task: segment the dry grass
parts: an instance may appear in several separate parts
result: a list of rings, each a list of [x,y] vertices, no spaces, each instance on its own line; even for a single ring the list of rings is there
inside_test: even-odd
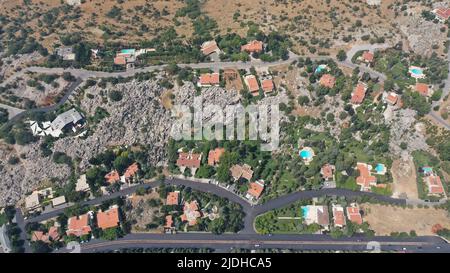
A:
[[[389,235],[393,232],[409,232],[413,229],[419,236],[428,235],[433,235],[432,231],[432,225],[439,224],[446,228],[450,228],[450,219],[447,211],[441,209],[429,208],[406,208],[387,206],[376,204],[362,204],[361,207],[364,211],[365,215],[363,217],[364,221],[368,222],[370,226],[375,232],[378,235]]]
[[[418,199],[418,191],[417,187],[415,166],[413,160],[411,159],[405,162],[398,159],[393,161],[392,167],[391,172],[392,170],[393,182],[393,196],[396,197],[412,199]]]
[[[320,40],[336,41],[332,48],[320,50],[334,55],[338,49],[349,45],[341,40],[344,35],[351,35],[358,40],[361,36],[366,34],[382,36],[399,33],[390,25],[395,19],[394,12],[387,8],[394,0],[384,0],[380,8],[370,7],[363,1],[332,1],[328,4],[326,0],[283,1],[255,0],[237,1],[219,0],[205,0],[201,11],[217,21],[220,33],[235,32],[245,37],[248,29],[246,23],[255,22],[264,32],[277,31],[290,34],[294,41],[294,51],[308,53],[308,48],[299,44],[299,40],[309,41],[314,37]],[[0,5],[0,13],[14,17],[18,17],[20,13],[25,11],[29,20],[25,21],[26,26],[31,27],[36,38],[49,49],[58,41],[60,35],[82,30],[89,40],[100,43],[104,42],[104,33],[99,26],[105,26],[115,31],[120,31],[125,34],[113,40],[126,43],[140,41],[154,37],[159,34],[162,28],[174,26],[178,33],[187,37],[191,36],[193,32],[190,18],[176,18],[182,24],[175,26],[174,20],[176,11],[185,5],[183,1],[145,0],[129,0],[119,4],[117,0],[102,0],[98,1],[88,0],[79,6],[80,12],[80,17],[71,19],[66,18],[62,25],[67,29],[56,29],[56,33],[41,37],[40,33],[47,29],[45,25],[39,26],[38,22],[42,17],[36,16],[61,5],[61,0],[46,0],[44,4],[41,0],[32,0],[33,5],[23,8],[23,2],[18,0],[10,0]],[[119,20],[106,16],[113,6],[120,7],[123,17]],[[349,30],[357,20],[361,20],[362,26]],[[141,25],[145,25],[149,30],[139,32]],[[294,18],[300,16],[302,20],[295,22]],[[241,14],[236,19],[232,16],[237,13]],[[330,13],[336,14],[332,20]],[[62,19],[62,13],[57,19]],[[314,47],[319,48],[317,43]]]

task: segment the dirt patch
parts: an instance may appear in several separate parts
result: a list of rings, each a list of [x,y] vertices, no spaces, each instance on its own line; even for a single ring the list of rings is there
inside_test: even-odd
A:
[[[364,215],[363,217],[364,221],[368,222],[371,228],[375,231],[376,235],[389,235],[393,232],[409,232],[413,230],[420,236],[429,235],[433,235],[432,230],[432,225],[439,224],[445,228],[450,228],[450,220],[448,212],[442,209],[428,208],[406,208],[387,206],[376,204],[362,204],[361,207],[364,211]]]
[[[392,167],[391,172],[392,170],[393,182],[393,197],[401,198],[414,199],[418,199],[418,191],[417,187],[416,178],[415,166],[411,157],[409,160],[405,161],[398,159],[393,161]]]
[[[150,230],[147,228],[147,224],[151,223],[155,217],[159,217],[159,206],[156,207],[149,204],[149,201],[153,199],[159,201],[160,201],[159,194],[154,190],[150,193],[142,196],[134,195],[130,200],[130,202],[132,207],[131,211],[127,211],[127,218],[133,223],[132,228],[132,232],[142,232],[146,231],[153,232],[160,232],[159,229]]]
[[[234,90],[238,91],[243,90],[243,84],[240,76],[238,71],[235,69],[225,69],[223,75],[225,83],[225,87],[227,91],[231,91]]]
[[[171,90],[165,90],[161,96],[161,101],[164,108],[169,110],[171,109],[173,105],[172,102],[172,98],[173,94]]]

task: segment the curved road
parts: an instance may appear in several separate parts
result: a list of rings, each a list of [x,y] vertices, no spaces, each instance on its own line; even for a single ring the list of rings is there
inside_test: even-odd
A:
[[[129,234],[124,237],[114,241],[93,240],[82,245],[82,252],[92,252],[114,250],[120,248],[173,247],[209,247],[213,245],[219,248],[256,248],[261,247],[312,250],[343,250],[358,251],[367,250],[367,241],[376,241],[381,243],[383,250],[392,250],[397,251],[406,248],[415,252],[450,252],[450,245],[438,237],[432,236],[424,236],[412,238],[398,239],[387,236],[383,237],[367,238],[363,236],[356,236],[349,238],[334,239],[326,235],[314,235],[310,234],[300,235],[258,235],[253,228],[254,219],[262,213],[285,206],[293,202],[328,195],[332,195],[349,197],[366,196],[372,197],[384,202],[395,204],[406,204],[406,200],[393,198],[370,193],[343,189],[327,189],[297,192],[279,197],[262,204],[253,206],[246,200],[232,192],[213,184],[204,183],[181,179],[169,179],[164,182],[171,185],[185,186],[197,190],[214,194],[240,204],[246,214],[244,221],[244,227],[238,234],[228,234],[216,235],[209,233],[180,233],[175,235],[142,233]],[[158,186],[161,181],[155,181],[150,183],[135,185],[109,195],[82,202],[79,205],[97,205],[107,200],[131,194],[141,187],[146,188]],[[39,222],[55,217],[64,212],[65,208],[60,208],[26,220],[20,219],[21,214],[15,215],[19,220],[22,230],[27,222]],[[68,250],[62,249],[57,252],[68,252]]]
[[[345,189],[326,189],[306,191],[301,191],[285,195],[269,201],[265,203],[254,206],[249,203],[246,199],[232,192],[213,184],[197,182],[189,180],[175,178],[166,180],[165,183],[170,185],[185,186],[200,191],[214,194],[239,204],[243,207],[243,210],[246,214],[244,221],[244,227],[241,233],[252,234],[256,233],[253,227],[254,219],[259,215],[268,211],[286,206],[294,202],[301,200],[307,200],[315,197],[326,196],[339,196],[350,197],[366,196],[374,198],[382,202],[399,205],[406,204],[406,199],[401,199],[393,198],[373,193],[357,191],[353,191]],[[81,205],[97,205],[103,202],[120,196],[124,196],[132,194],[139,188],[147,188],[159,186],[160,181],[155,181],[149,183],[136,185],[119,191],[112,194],[103,196],[90,200],[78,203]],[[25,223],[32,222],[41,222],[55,217],[64,212],[65,208],[56,209],[25,220]]]

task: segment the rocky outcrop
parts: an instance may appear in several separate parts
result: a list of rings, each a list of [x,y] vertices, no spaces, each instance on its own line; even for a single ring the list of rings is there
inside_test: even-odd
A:
[[[67,178],[70,174],[70,168],[64,164],[57,164],[53,162],[51,157],[42,157],[39,148],[39,143],[34,143],[27,146],[18,146],[2,145],[0,149],[0,175],[1,179],[0,188],[0,207],[9,204],[13,204],[22,198],[28,192],[32,191],[42,182],[49,180],[57,184],[64,184]],[[20,157],[20,162],[13,165],[8,163],[8,159],[13,156]]]

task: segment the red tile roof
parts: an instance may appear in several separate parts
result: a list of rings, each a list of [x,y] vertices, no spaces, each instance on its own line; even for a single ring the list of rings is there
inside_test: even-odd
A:
[[[89,225],[89,221],[90,217],[89,214],[82,214],[84,215],[70,217],[68,220],[68,224],[66,234],[69,235],[73,235],[78,237],[80,236],[89,234],[91,232],[91,228]]]
[[[338,227],[342,227],[346,224],[345,219],[344,211],[342,207],[333,207],[332,213],[333,211],[333,217],[334,225]]]
[[[394,105],[396,104],[398,99],[398,95],[396,93],[390,92],[386,98],[386,100],[389,104]]]
[[[327,180],[329,179],[333,179],[333,176],[334,166],[329,164],[325,164],[321,169],[321,173],[323,178]]]
[[[436,175],[428,175],[430,176],[426,176],[424,179],[428,187],[429,193],[432,194],[444,194],[444,190],[440,177]]]
[[[248,194],[255,198],[256,199],[258,199],[261,195],[264,189],[264,182],[262,181],[258,181],[250,183],[249,182]]]
[[[49,238],[48,237],[44,232],[40,231],[34,231],[31,238],[31,241],[38,241],[49,242]]]
[[[201,213],[198,210],[198,204],[196,200],[194,200],[189,203],[190,202],[185,202],[183,210],[183,215],[181,216],[181,220],[183,221],[187,221],[190,226],[197,224],[197,218],[201,217]]]
[[[126,169],[124,174],[125,178],[129,178],[135,176],[135,175],[139,169],[139,166],[137,162],[135,162]]]
[[[199,83],[202,85],[218,85],[220,82],[220,78],[219,73],[204,73],[200,75],[199,79]]]
[[[246,83],[246,84],[248,88],[251,93],[254,93],[259,91],[259,86],[255,76],[253,75],[248,75],[244,78]]]
[[[362,217],[359,211],[359,207],[355,206],[351,206],[353,207],[348,207],[346,208],[347,214],[347,216],[350,221],[359,225],[361,225],[363,221],[362,218]]]
[[[60,234],[59,236],[58,228],[55,226],[53,226],[49,228],[48,234],[49,238],[50,238],[55,241],[59,239],[60,239]]]
[[[263,48],[263,42],[255,40],[252,41],[242,46],[241,47],[241,51],[246,51],[250,53],[257,52],[262,52]]]
[[[429,94],[429,89],[427,84],[423,83],[416,83],[415,88],[416,91],[420,93],[420,94],[424,96],[428,96]]]
[[[253,173],[252,169],[251,171],[251,166],[250,166],[246,164],[242,165],[233,165],[230,169],[232,177],[237,180],[238,179],[242,177],[248,180],[249,181],[251,180]]]
[[[115,170],[114,170],[109,173],[105,175],[105,177],[106,181],[110,184],[112,184],[120,180],[120,178],[119,173]]]
[[[367,164],[363,163],[357,163],[357,170],[358,168],[360,174],[356,179],[356,183],[361,186],[361,190],[364,191],[370,191],[371,186],[376,186],[376,181],[377,181],[376,177],[371,175]]]
[[[352,92],[351,103],[356,104],[361,104],[363,101],[365,97],[366,87],[366,85],[362,83],[358,83],[353,93]]]
[[[217,148],[213,150],[211,150],[209,151],[208,158],[208,165],[213,166],[218,163],[219,163],[220,159],[220,158],[225,151],[225,149],[223,148]]]
[[[447,20],[450,16],[450,9],[441,7],[441,8],[436,9],[435,12],[436,15],[443,20]]]
[[[374,58],[374,54],[368,51],[365,51],[362,55],[363,60],[367,62],[372,62]]]
[[[204,55],[209,55],[219,49],[217,45],[216,41],[212,40],[213,41],[208,41],[203,43],[201,49],[201,50]]]
[[[166,199],[166,205],[178,205],[179,203],[179,192],[169,192]]]
[[[98,212],[97,215],[97,223],[99,228],[104,229],[115,227],[119,226],[120,221],[119,220],[119,211],[117,207],[115,207],[103,212]]]
[[[126,65],[127,61],[126,63],[126,57],[124,56],[118,55],[120,56],[116,56],[114,59],[114,64],[119,65]]]
[[[273,79],[266,79],[261,82],[262,88],[264,92],[272,92],[274,88],[274,84],[272,80]]]
[[[189,153],[185,153],[181,152],[180,154],[179,152],[179,158],[176,163],[177,166],[181,167],[194,168],[199,168],[200,166],[201,160],[201,154]]]
[[[320,78],[319,83],[321,85],[329,88],[333,88],[336,80],[334,79],[336,78],[329,74],[325,74]]]

